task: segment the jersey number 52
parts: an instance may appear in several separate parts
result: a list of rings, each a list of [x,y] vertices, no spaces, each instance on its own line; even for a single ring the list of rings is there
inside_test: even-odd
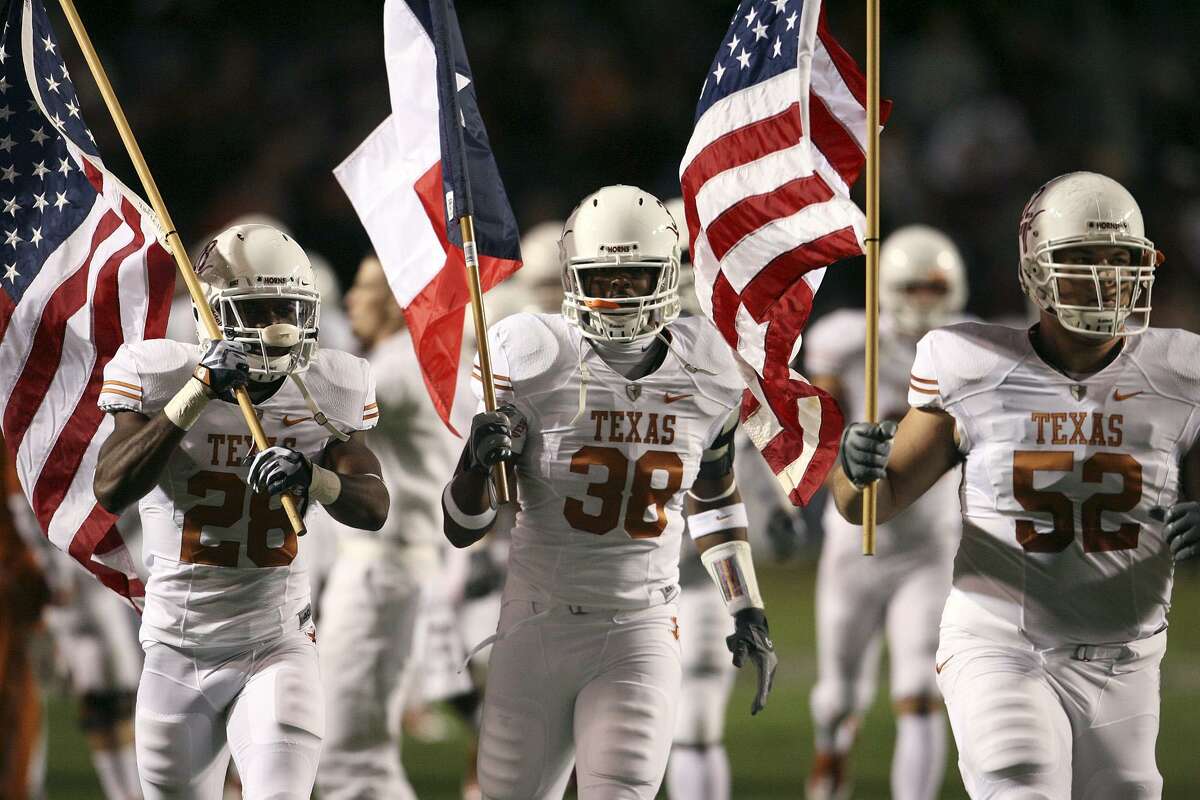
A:
[[[605,480],[589,484],[587,494],[600,500],[599,512],[591,515],[586,511],[584,501],[569,496],[564,503],[564,517],[574,529],[601,536],[619,526],[624,509],[624,529],[631,538],[653,538],[661,535],[667,524],[666,505],[682,485],[683,464],[678,454],[672,451],[649,450],[632,462],[633,474],[628,500],[624,497],[631,461],[617,448],[588,445],[579,449],[571,458],[570,472],[588,475],[594,465],[605,468],[607,475]],[[655,476],[660,476],[660,486],[655,486]]]
[[[1075,454],[1069,451],[1015,451],[1013,455],[1013,489],[1015,498],[1026,511],[1050,513],[1054,528],[1048,533],[1037,534],[1033,521],[1020,519],[1016,523],[1017,540],[1027,552],[1054,553],[1063,551],[1075,539],[1075,505],[1071,497],[1061,492],[1034,489],[1034,477],[1037,472],[1074,472]],[[1140,525],[1127,521],[1114,530],[1105,530],[1102,525],[1102,514],[1106,511],[1121,513],[1132,511],[1140,503],[1142,496],[1142,469],[1140,463],[1127,453],[1101,452],[1088,457],[1082,464],[1082,483],[1100,485],[1107,474],[1116,474],[1122,477],[1122,490],[1117,493],[1093,493],[1083,501],[1080,509],[1083,551],[1089,553],[1137,548]]]

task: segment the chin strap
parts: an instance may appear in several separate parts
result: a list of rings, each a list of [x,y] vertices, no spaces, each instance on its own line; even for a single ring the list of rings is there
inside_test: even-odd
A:
[[[659,330],[655,335],[658,340],[662,341],[669,351],[681,364],[686,371],[691,374],[702,373],[711,376],[716,376],[717,373],[694,365],[685,359],[673,346],[670,337],[665,336],[663,332],[665,328]]]
[[[588,383],[591,376],[590,371],[584,362],[584,347],[587,340],[586,337],[580,336],[577,358],[578,367],[580,374],[580,385],[578,397],[578,407],[575,415],[568,424],[573,425],[583,414],[586,408],[587,390]]]
[[[348,441],[350,436],[334,426],[320,409],[315,400],[311,395],[298,373],[291,373],[289,376],[301,394],[315,421],[328,430],[333,437],[343,442]]]

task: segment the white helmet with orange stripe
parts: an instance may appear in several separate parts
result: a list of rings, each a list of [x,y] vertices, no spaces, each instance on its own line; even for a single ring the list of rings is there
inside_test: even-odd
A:
[[[635,186],[616,185],[603,188],[585,198],[567,220],[559,245],[564,293],[562,312],[567,321],[578,326],[585,338],[627,343],[653,335],[680,316],[679,282],[680,264],[678,224],[659,199]],[[598,292],[596,288],[597,278],[621,283],[619,291]],[[635,286],[645,287],[646,291],[634,291]]]

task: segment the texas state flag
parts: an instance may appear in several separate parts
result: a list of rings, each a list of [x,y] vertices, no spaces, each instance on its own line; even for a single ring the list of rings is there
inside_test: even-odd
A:
[[[425,382],[438,412],[449,427],[455,405],[465,308],[470,304],[459,216],[472,212],[483,291],[489,290],[520,267],[519,230],[500,178],[476,100],[473,79],[452,0],[386,0],[384,7],[385,54],[392,112],[334,172],[365,227],[409,325]],[[474,404],[467,391],[461,402]]]

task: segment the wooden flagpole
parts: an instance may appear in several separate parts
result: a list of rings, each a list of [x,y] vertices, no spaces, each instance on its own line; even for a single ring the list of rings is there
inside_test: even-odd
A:
[[[59,0],[65,15],[124,144],[156,216],[165,230],[167,242],[209,338],[215,341],[222,338],[221,331],[205,298],[184,245],[165,206],[164,202],[86,30],[72,0]],[[268,448],[269,444],[246,390],[243,386],[234,393],[256,446],[260,451]],[[305,528],[294,498],[290,493],[283,493],[281,501],[296,534],[304,536]]]
[[[485,410],[492,412],[497,407],[487,328],[473,220],[473,201],[467,163],[461,111],[458,100],[457,74],[454,65],[454,43],[449,35],[450,10],[448,0],[435,0],[441,19],[435,15],[434,20],[439,78],[439,100],[443,103],[442,118],[454,131],[450,135],[450,146],[457,149],[459,169],[451,177],[454,193],[454,212],[459,221],[474,329],[476,337]],[[493,476],[497,502],[502,505],[509,501],[510,495],[504,463],[499,463],[494,467]]]
[[[866,36],[867,40],[866,73],[867,84],[866,115],[867,158],[866,165],[866,289],[865,410],[868,422],[878,422],[878,328],[879,308],[878,301],[880,236],[879,231],[879,192],[880,172],[879,147],[880,69],[879,65],[880,43],[880,0],[867,0]],[[863,527],[862,551],[864,555],[874,555],[876,540],[876,483],[871,483],[864,490],[862,519]]]

